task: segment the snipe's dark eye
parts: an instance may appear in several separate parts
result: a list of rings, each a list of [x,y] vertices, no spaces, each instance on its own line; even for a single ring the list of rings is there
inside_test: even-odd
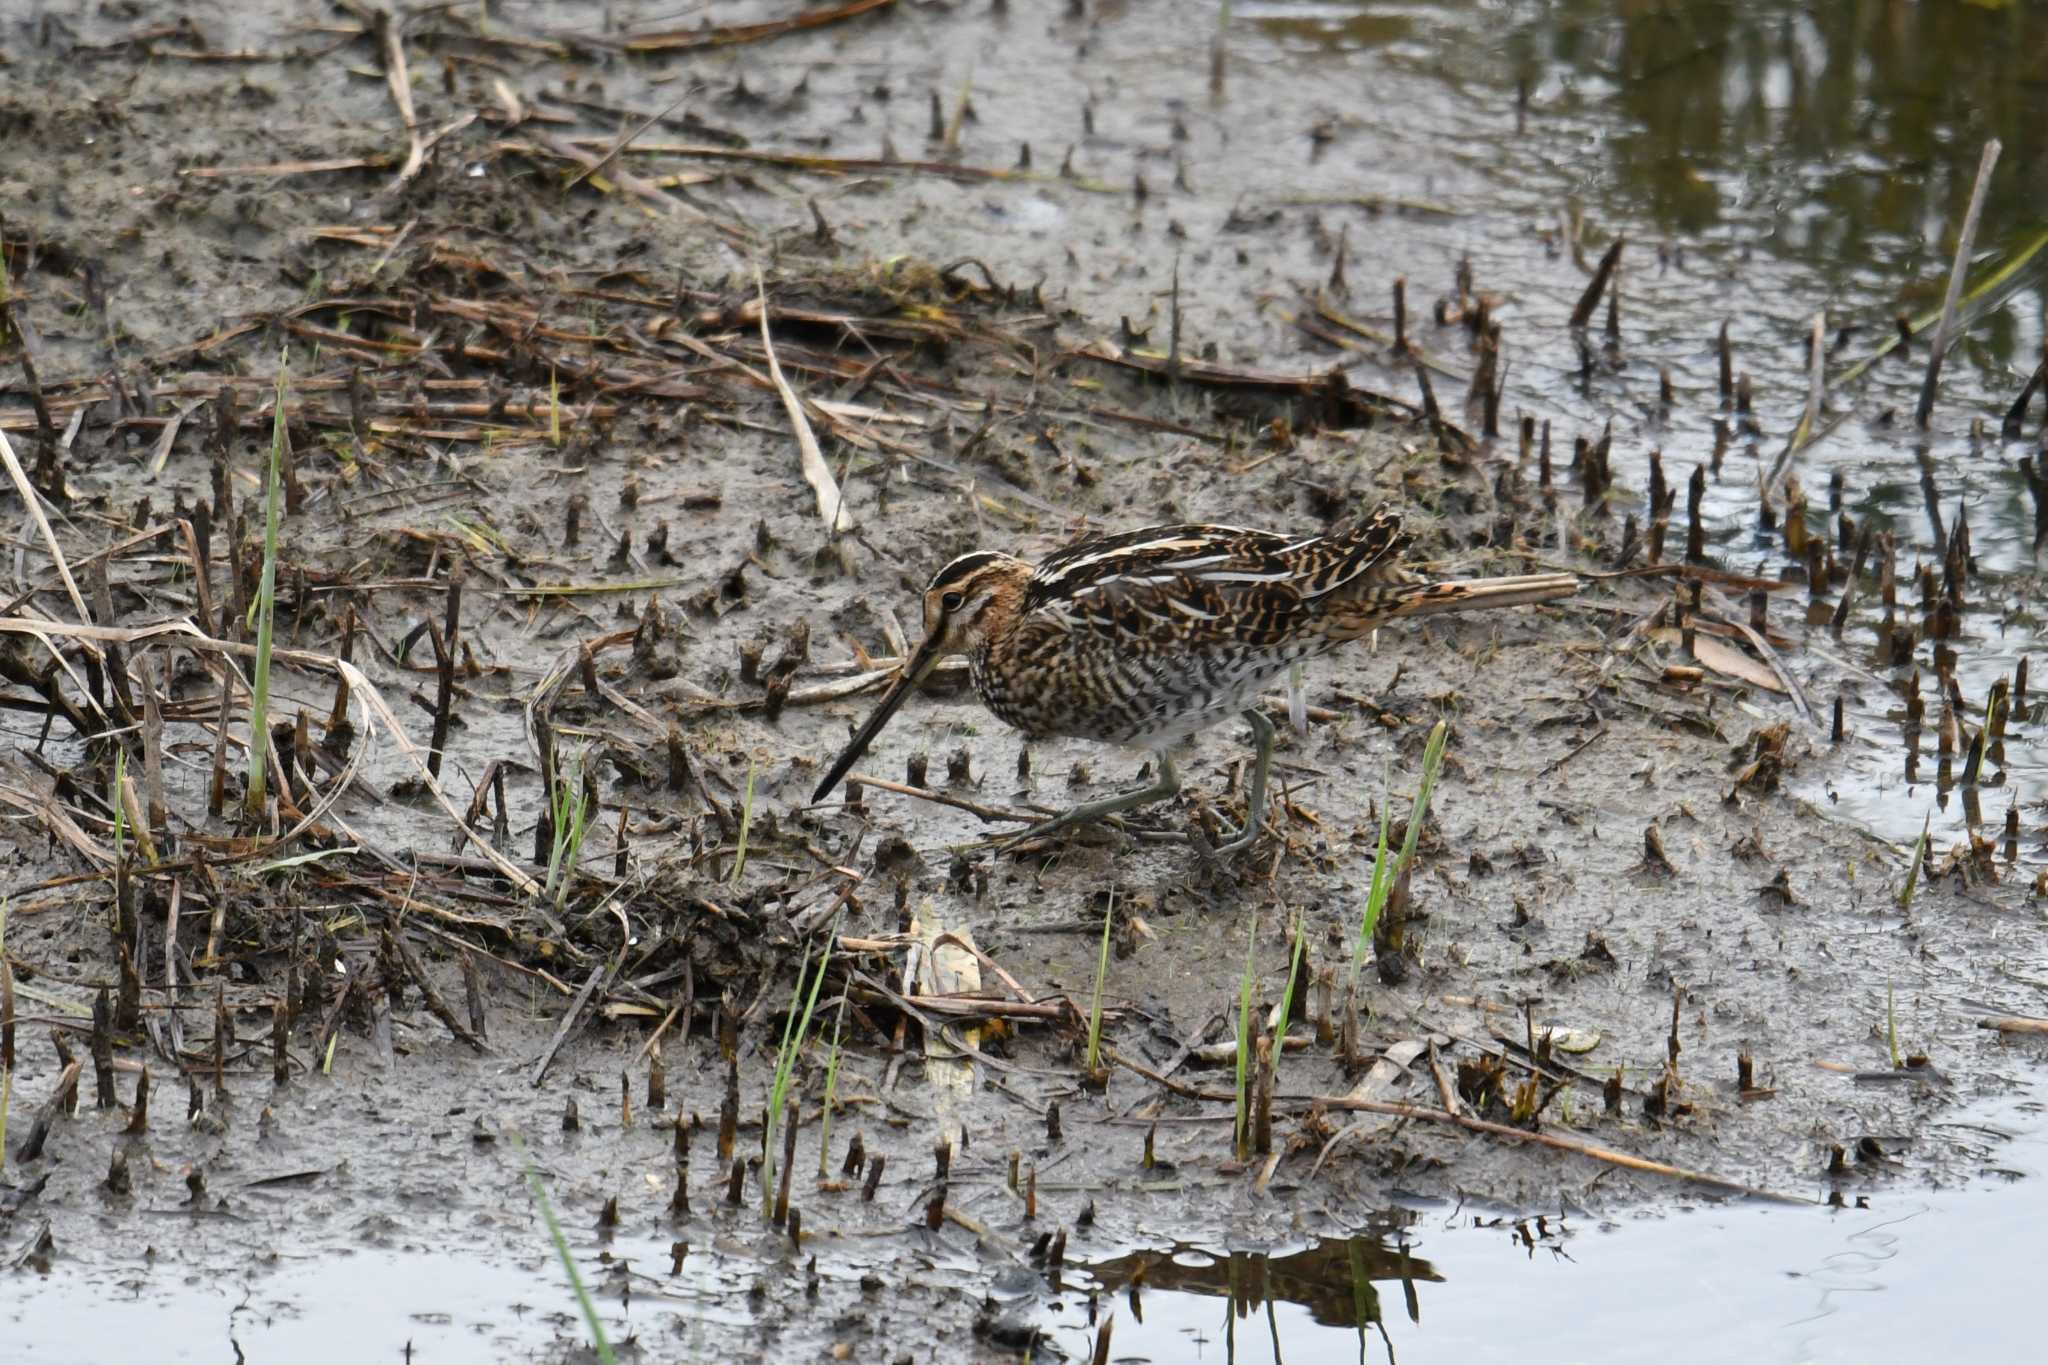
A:
[[[951,591],[944,594],[941,599],[942,609],[947,612],[958,611],[964,604],[964,597],[959,591]]]

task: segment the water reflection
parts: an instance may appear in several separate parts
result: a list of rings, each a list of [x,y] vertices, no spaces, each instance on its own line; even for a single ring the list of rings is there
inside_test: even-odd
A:
[[[1665,233],[1699,235],[1738,225],[1770,254],[1802,260],[1845,289],[1891,290],[1903,275],[1927,281],[1898,300],[1909,309],[1937,305],[1943,240],[1963,214],[1984,141],[1998,137],[2005,149],[1984,210],[1988,248],[2023,238],[2048,219],[2048,143],[2036,135],[2048,122],[2048,11],[2022,4],[1916,4],[1898,0],[1858,0],[1814,6],[1783,0],[1690,0],[1681,4],[1595,0],[1387,5],[1325,2],[1247,5],[1247,18],[1284,47],[1342,53],[1380,50],[1415,70],[1508,93],[1535,118],[1598,119],[1597,157],[1579,160],[1580,189],[1605,195]],[[2039,329],[2038,300],[2031,329],[2012,317],[1989,318],[1972,340],[2003,364]]]
[[[1910,847],[1931,812],[1936,849],[1963,848],[1979,832],[2030,863],[2048,853],[2031,829],[2001,837],[2048,788],[2048,758],[2034,710],[2012,698],[1996,754],[1991,694],[2042,648],[2040,552],[2048,525],[2044,400],[2003,421],[2048,340],[2048,85],[2048,11],[2039,6],[1719,0],[1687,4],[1580,1],[1384,5],[1276,0],[1249,8],[1246,21],[1295,65],[1323,63],[1403,97],[1434,135],[1421,163],[1470,172],[1449,198],[1473,226],[1447,233],[1503,298],[1517,387],[1506,403],[1557,418],[1561,440],[1614,423],[1617,479],[1624,488],[1654,488],[1653,450],[1681,482],[1694,464],[1709,471],[1702,509],[1708,563],[1805,586],[1772,599],[1773,640],[1843,680],[1844,735],[1798,790]],[[1960,321],[1930,428],[1913,423],[1931,329],[1982,150],[2001,139]],[[1636,242],[1622,270],[1622,330],[1602,364],[1576,365],[1564,318],[1600,245],[1623,232]],[[1823,436],[1785,462],[1812,496],[1762,511],[1758,489],[1778,462],[1806,403],[1807,340],[1817,312],[1825,315]],[[1754,378],[1754,413],[1730,411],[1713,338],[1727,327],[1738,374]],[[1654,530],[1658,510],[1623,497],[1605,510]],[[1945,572],[1962,524],[1968,573],[1957,593]],[[1892,546],[1851,572],[1860,531]],[[1926,712],[1901,726],[1918,671]],[[1825,735],[1834,696],[1811,699]],[[1879,600],[1895,569],[1898,604]],[[1900,317],[1915,334],[1897,346]]]

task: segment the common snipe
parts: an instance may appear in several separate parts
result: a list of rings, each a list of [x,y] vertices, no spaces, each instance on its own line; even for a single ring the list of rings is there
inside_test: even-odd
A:
[[[1216,850],[1227,854],[1249,846],[1261,828],[1274,727],[1252,701],[1299,660],[1320,656],[1396,618],[1542,602],[1575,594],[1578,580],[1569,572],[1429,583],[1398,562],[1410,538],[1385,503],[1365,518],[1322,535],[1300,537],[1221,525],[1190,524],[1153,527],[1076,543],[1036,564],[993,550],[963,554],[937,571],[924,595],[925,638],[883,699],[830,768],[813,799],[824,800],[939,659],[965,653],[979,698],[995,715],[1033,737],[1070,736],[1148,749],[1157,757],[1157,778],[1144,788],[1076,806],[1018,837],[1038,835],[1172,797],[1180,786],[1168,746],[1236,713],[1249,722],[1258,745],[1244,830]]]

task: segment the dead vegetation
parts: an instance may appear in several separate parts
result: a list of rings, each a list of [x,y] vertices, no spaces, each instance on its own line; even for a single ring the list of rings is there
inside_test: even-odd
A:
[[[1750,1147],[1727,1169],[1633,1154],[1632,1144],[1713,1152],[1713,1127],[1777,1093],[1753,1068],[1684,1060],[1686,969],[1574,918],[1566,945],[1541,940],[1544,915],[1564,920],[1592,838],[1621,828],[1620,876],[1671,898],[1753,887],[1702,912],[1742,933],[1845,896],[1812,869],[1853,844],[1888,891],[1906,862],[1845,836],[1797,848],[1785,777],[1843,736],[1842,686],[1896,692],[1909,764],[1933,728],[1941,790],[1975,806],[2028,694],[2025,668],[1981,698],[1964,696],[1954,652],[1976,579],[1966,519],[1949,523],[1938,562],[1901,564],[1898,541],[1775,479],[1756,509],[1778,577],[1753,574],[1704,515],[1702,489],[1758,424],[1729,361],[1716,453],[1676,484],[1652,454],[1645,498],[1615,477],[1616,434],[1509,419],[1501,324],[1468,268],[1420,328],[1397,280],[1390,328],[1317,290],[1287,315],[1333,358],[1289,371],[1183,352],[1177,291],[1160,336],[1075,314],[984,261],[877,260],[846,246],[815,199],[801,233],[749,221],[702,189],[733,168],[994,181],[1028,172],[740,146],[697,117],[618,106],[564,84],[533,101],[499,82],[468,108],[420,117],[407,52],[546,63],[565,38],[469,32],[458,10],[404,27],[363,6],[360,27],[328,36],[388,77],[405,151],[182,168],[199,185],[353,176],[378,211],[300,228],[284,306],[215,307],[176,344],[137,348],[96,293],[91,245],[43,224],[9,221],[0,437],[26,519],[0,614],[0,706],[23,724],[0,757],[0,798],[13,844],[0,979],[9,1073],[18,990],[52,1013],[58,1059],[14,1162],[36,1162],[85,1074],[70,1039],[88,1037],[96,1100],[148,1128],[151,1072],[185,1081],[189,1119],[224,1097],[329,1071],[339,1048],[424,1068],[438,1039],[493,1054],[493,998],[528,992],[546,1035],[519,1077],[537,1089],[593,1034],[627,1051],[622,1128],[654,1111],[677,1144],[669,1215],[761,1200],[792,1243],[806,1235],[794,1143],[851,1109],[841,1181],[816,1186],[819,1201],[872,1200],[890,1161],[930,1228],[988,1224],[950,1199],[990,1078],[1045,1139],[1003,1152],[1020,1226],[1038,1236],[1038,1172],[1107,1134],[1216,1188],[1315,1180],[1346,1155],[1392,1182],[1457,1158],[1427,1127],[1751,1194],[1813,1176],[1803,1135]],[[1523,707],[1508,734],[1466,696],[1499,640],[1433,636],[1428,686],[1322,691],[1302,716],[1357,743],[1391,733],[1397,774],[1361,799],[1304,761],[1280,796],[1268,854],[1242,878],[1189,875],[1172,814],[1102,865],[1085,845],[1023,860],[953,843],[925,804],[992,826],[1032,817],[963,734],[942,782],[920,752],[903,782],[861,773],[842,804],[798,800],[835,736],[833,707],[887,682],[908,650],[896,578],[961,539],[1050,543],[1087,524],[1130,524],[1163,488],[1170,508],[1200,496],[1325,521],[1390,490],[1429,518],[1432,559],[1582,569],[1603,588],[1530,629],[1543,652],[1489,698]],[[979,943],[969,923],[1026,894],[1079,902],[1123,962],[1167,959],[1155,920],[1210,915],[1200,1018],[1155,1019],[1139,988],[1101,990],[1099,1068],[1082,1062],[1092,993]],[[1649,981],[1670,1033],[1597,1068],[1573,1060],[1598,1031],[1538,1017],[1543,994],[1622,976]],[[1341,932],[1292,914],[1371,862],[1379,817],[1420,851],[1366,934],[1379,987],[1338,993],[1355,907],[1323,901]],[[1459,737],[1442,759],[1462,787],[1520,772],[1511,834],[1478,804],[1410,817],[1424,737],[1446,715]],[[1979,889],[2015,872],[2017,813],[2004,832],[1913,861],[1922,882]],[[681,265],[635,236],[603,255],[550,224],[592,207],[660,214]],[[54,365],[28,319],[76,306],[109,343],[96,365]],[[1608,298],[1609,338],[1577,337],[1585,373],[1615,363],[1617,236],[1573,314],[1582,331]],[[1584,768],[1702,767],[1701,783],[1571,788]],[[1452,953],[1494,931],[1530,959],[1471,984]],[[770,38],[774,31],[693,29],[633,39],[635,52]],[[196,62],[194,35],[176,26],[129,36],[123,51]],[[1447,925],[1488,891],[1512,882],[1513,918]],[[1364,354],[1389,377],[1374,389],[1334,363]],[[832,1091],[842,1051],[862,1061],[857,1095]],[[914,1109],[896,1097],[906,1067],[931,1082]],[[806,16],[848,20],[885,5],[863,0]],[[1056,1276],[1064,1225],[1033,1249]],[[1082,1169],[1082,1188],[1124,1194],[1117,1177]],[[256,659],[276,700],[255,720]]]

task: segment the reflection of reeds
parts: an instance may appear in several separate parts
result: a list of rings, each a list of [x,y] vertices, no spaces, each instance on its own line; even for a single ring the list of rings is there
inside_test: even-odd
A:
[[[1212,41],[1210,59],[1210,88],[1212,97],[1222,97],[1226,83],[1226,36],[1231,20],[1232,0],[1224,0],[1220,7],[1217,31]]]

